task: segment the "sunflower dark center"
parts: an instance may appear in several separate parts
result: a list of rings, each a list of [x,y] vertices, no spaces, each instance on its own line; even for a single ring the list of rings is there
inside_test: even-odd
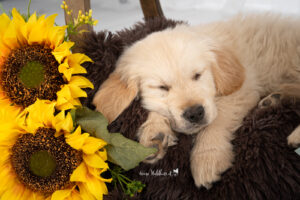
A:
[[[56,168],[56,163],[55,159],[48,151],[42,150],[40,151],[38,151],[32,154],[29,161],[29,168],[33,174],[42,177],[47,177],[51,176]]]
[[[38,45],[31,45],[29,46],[23,46],[17,49],[11,51],[11,52],[5,61],[2,67],[2,72],[0,76],[0,82],[4,91],[6,95],[11,101],[13,103],[20,106],[26,107],[34,103],[37,98],[42,99],[55,100],[57,97],[56,93],[61,89],[61,85],[66,83],[63,78],[61,73],[59,73],[58,68],[59,64],[56,60],[52,53],[52,49],[48,48]]]
[[[40,192],[44,194],[50,194],[57,190],[65,189],[70,187],[74,184],[70,182],[70,177],[73,172],[79,165],[82,161],[82,152],[74,149],[66,143],[63,135],[59,137],[54,136],[56,130],[49,128],[39,128],[34,135],[29,133],[21,136],[16,142],[12,148],[11,162],[18,179],[28,188],[36,192]]]
[[[19,76],[20,81],[24,84],[25,87],[30,88],[36,88],[40,86],[44,80],[44,66],[38,62],[34,61],[30,61],[22,67],[20,71]]]

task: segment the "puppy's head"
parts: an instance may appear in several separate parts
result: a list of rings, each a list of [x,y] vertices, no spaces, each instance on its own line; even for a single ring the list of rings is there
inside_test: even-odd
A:
[[[222,96],[231,94],[240,88],[244,80],[244,70],[240,63],[233,53],[230,49],[208,37],[202,37],[185,27],[177,27],[176,29],[154,33],[127,49],[118,61],[116,69],[102,86],[94,98],[94,103],[99,111],[103,113],[110,121],[114,120],[130,103],[138,94],[141,96],[144,108],[159,113],[168,118],[173,130],[189,134],[196,133],[202,128],[211,123],[216,117],[218,112],[215,101],[217,96]]]

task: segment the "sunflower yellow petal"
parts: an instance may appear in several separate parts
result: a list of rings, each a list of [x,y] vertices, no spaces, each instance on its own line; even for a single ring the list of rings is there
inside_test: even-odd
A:
[[[16,8],[13,8],[12,11],[13,20],[15,20],[23,24],[25,23],[25,21],[23,17],[21,15],[17,10]]]
[[[105,183],[102,182],[95,178],[90,176],[89,180],[83,184],[86,188],[88,192],[92,194],[97,200],[102,200],[103,198],[103,194],[107,194],[107,189]]]
[[[35,200],[45,200],[45,198],[42,194],[36,193],[32,193],[32,198],[30,199]],[[48,198],[47,197],[47,199],[48,199]],[[50,199],[50,198],[49,197],[49,199]]]
[[[71,67],[73,75],[74,74],[86,74],[87,72],[87,70],[85,68],[78,64],[70,64],[70,60],[69,62],[69,66]]]
[[[37,16],[35,11],[29,18],[27,23],[29,24],[33,24],[36,23],[37,19]]]
[[[74,70],[72,68],[71,70],[68,64],[68,59],[66,58],[64,62],[59,65],[58,69],[60,73],[63,73],[64,77],[68,80],[66,81],[70,81],[71,77],[73,73],[72,71]]]
[[[90,175],[92,175],[96,178],[101,181],[110,183],[112,180],[112,178],[106,179],[102,177],[101,178],[101,173],[105,172],[105,170],[106,172],[108,168],[103,169],[99,169],[90,167],[88,167],[88,172],[89,170]]]
[[[1,197],[1,200],[13,200],[11,199],[18,200],[27,200],[28,196],[28,192],[26,192],[26,188],[20,183],[16,181],[15,182],[15,183],[9,187],[10,188],[6,190]]]
[[[64,85],[62,89],[58,92],[57,93],[57,101],[56,108],[60,110],[64,110],[71,109],[75,108],[75,106],[81,106],[79,99],[74,99],[71,92],[69,85]]]
[[[47,15],[44,14],[40,16],[39,15],[38,22],[40,24],[44,24],[45,16]]]
[[[11,150],[8,148],[0,148],[1,155],[0,158],[0,163],[3,163],[9,161],[11,153],[9,151]]]
[[[31,30],[34,26],[36,23],[37,19],[36,12],[34,12],[30,17],[28,20],[27,24],[24,26],[20,27],[22,33],[24,37],[28,40],[29,36],[29,34]]]
[[[75,98],[76,99],[73,98],[69,100],[69,104],[70,103],[75,106],[81,106],[81,104],[80,100]]]
[[[83,145],[85,142],[85,141],[89,136],[89,134],[85,133],[86,134],[81,134],[81,128],[79,125],[76,130],[71,134],[69,134],[65,136],[66,140],[67,143],[73,148],[79,150],[81,150]]]
[[[58,110],[62,110],[75,109],[75,105],[69,102],[62,104],[56,106],[56,107]],[[81,105],[80,103],[79,105]]]
[[[88,166],[98,168],[108,168],[108,164],[106,163],[105,162],[99,155],[95,154],[89,154],[91,155],[84,154],[83,157],[83,159]]]
[[[92,83],[86,78],[81,76],[73,76],[70,81],[70,84],[73,84],[81,88],[89,88],[93,89],[94,87]]]
[[[0,146],[11,147],[12,147],[17,138],[18,138],[19,134],[16,130],[7,129],[1,128],[0,135]]]
[[[45,40],[45,38],[46,38],[44,34],[41,34],[42,31],[42,33],[47,31],[44,25],[40,23],[36,23],[34,27],[32,27],[32,31],[31,29],[28,37],[28,43],[29,45],[38,44],[44,44]]]
[[[60,190],[55,191],[52,195],[51,200],[63,200],[69,196],[70,196],[72,191],[75,187],[74,185],[74,187],[70,189]]]
[[[59,118],[61,120],[54,120],[56,121],[55,124],[56,131],[59,132],[62,130],[66,132],[71,132],[73,129],[73,121],[70,113],[68,112],[66,116],[62,119],[61,117],[62,115],[65,116],[64,111],[61,111]]]
[[[94,153],[101,148],[102,148],[108,144],[103,140],[98,138],[92,137],[90,137],[86,139],[82,148],[82,149],[85,154],[92,154]]]
[[[11,50],[10,49],[10,48],[3,43],[4,42],[0,40],[0,49],[1,47],[0,56],[0,65],[2,65],[4,63],[5,59],[9,54]],[[0,35],[1,39],[2,38],[4,37]]]
[[[65,199],[67,200],[86,200],[82,198],[80,194],[77,190],[74,190],[72,191],[70,196]]]
[[[71,92],[68,85],[64,85],[61,90],[57,92],[57,104],[60,105],[68,102],[68,100],[72,98],[71,93]]]
[[[65,29],[66,31],[67,26],[54,26],[56,27],[52,27],[50,31],[48,33],[48,37],[47,37],[48,39],[46,43],[51,49],[55,49],[57,47],[63,42],[65,34]]]
[[[47,28],[50,29],[54,26],[55,20],[58,15],[59,14],[53,14],[49,16],[45,19],[44,23],[45,23]]]
[[[15,29],[15,25],[12,23],[10,23],[5,32],[3,36],[3,39],[2,40],[4,45],[10,48],[11,49],[18,48],[19,46],[18,40],[17,38],[17,34]]]
[[[15,28],[16,35],[17,39],[20,44],[27,44],[26,38],[25,38],[21,32],[20,26],[21,27],[26,25],[24,18],[20,15],[20,14],[14,7],[12,10],[12,14],[13,18],[11,22],[11,23]]]
[[[14,181],[14,180],[16,177],[12,175],[12,174],[11,170],[12,172],[11,165],[9,164],[4,164],[0,165],[0,180],[1,178],[0,185],[0,194],[2,197],[3,192],[7,190],[7,188],[9,188],[13,185]]]
[[[82,63],[87,62],[92,62],[92,60],[87,56],[83,54],[77,53],[73,53],[75,54],[72,54],[68,56],[69,62],[70,67],[73,69],[73,73],[76,74],[80,74],[87,73],[86,69],[81,66]]]
[[[95,200],[95,198],[89,191],[84,184],[79,183],[78,185],[80,192],[80,194],[83,200]]]
[[[55,102],[51,102],[47,100],[41,100],[37,99],[35,103],[31,105],[24,110],[25,113],[29,113],[27,117],[27,121],[32,121],[36,123],[40,123],[45,125],[49,127],[52,125],[53,117],[53,115],[55,111]]]
[[[68,57],[71,62],[71,64],[76,63],[81,64],[85,62],[93,62],[91,58],[90,58],[84,54],[80,53],[74,53],[69,56]]]
[[[96,152],[103,160],[107,160],[107,152],[105,148],[100,149],[98,152]]]
[[[69,88],[72,96],[73,98],[86,97],[87,97],[87,96],[86,92],[77,86],[70,84]]]
[[[63,43],[54,49],[52,53],[58,62],[61,63],[63,59],[71,54],[70,49],[74,44],[74,42],[65,42]]]
[[[82,162],[73,172],[70,178],[70,181],[73,182],[86,182],[87,180],[87,176],[88,170],[85,164],[85,163]]]
[[[5,31],[8,26],[9,25],[11,21],[8,16],[4,13],[0,15],[0,22],[1,20],[0,27],[0,36],[2,36],[4,31]]]
[[[72,68],[72,74],[86,74],[87,72],[87,70],[83,67],[80,65],[73,65]]]

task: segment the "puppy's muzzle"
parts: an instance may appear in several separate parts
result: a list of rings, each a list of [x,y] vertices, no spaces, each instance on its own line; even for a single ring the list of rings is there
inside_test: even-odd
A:
[[[198,104],[196,105],[194,105],[186,109],[183,114],[183,118],[189,122],[193,124],[202,124],[205,115],[205,111],[203,106]]]

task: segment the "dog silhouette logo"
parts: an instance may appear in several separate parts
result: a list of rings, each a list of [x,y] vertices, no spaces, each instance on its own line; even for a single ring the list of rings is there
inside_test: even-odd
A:
[[[178,175],[179,171],[179,169],[177,168],[175,169],[173,169],[173,171],[174,175]]]

